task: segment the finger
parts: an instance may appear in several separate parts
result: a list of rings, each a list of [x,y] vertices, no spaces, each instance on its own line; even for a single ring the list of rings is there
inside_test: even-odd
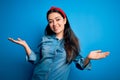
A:
[[[18,41],[13,39],[13,38],[9,38],[7,39],[13,42],[17,42]]]
[[[109,52],[104,52],[104,55],[107,56],[111,53]]]
[[[101,58],[104,58],[108,56],[109,54],[109,52],[104,52],[101,54]]]
[[[11,38],[8,38],[8,40],[13,41],[15,39]]]
[[[98,53],[102,52],[102,50],[95,50],[94,52]]]
[[[9,37],[8,39],[11,40],[9,39],[13,39]]]
[[[20,38],[17,39],[20,41],[22,41],[22,39]]]

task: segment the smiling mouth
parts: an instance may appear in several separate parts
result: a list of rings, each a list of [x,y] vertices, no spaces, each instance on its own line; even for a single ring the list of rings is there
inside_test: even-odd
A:
[[[54,28],[54,31],[58,30],[58,28]]]
[[[54,31],[57,31],[59,29],[54,29]]]

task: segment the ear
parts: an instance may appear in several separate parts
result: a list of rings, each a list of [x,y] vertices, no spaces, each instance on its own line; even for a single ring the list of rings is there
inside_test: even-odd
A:
[[[64,24],[66,24],[67,20],[68,19],[64,18]]]

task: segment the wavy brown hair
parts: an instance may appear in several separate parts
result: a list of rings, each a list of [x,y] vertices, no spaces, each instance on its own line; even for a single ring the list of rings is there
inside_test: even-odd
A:
[[[74,60],[76,57],[77,56],[78,56],[80,52],[80,49],[79,42],[76,36],[70,26],[67,16],[66,17],[66,21],[67,19],[65,26],[64,33],[64,37],[63,35],[64,39],[64,47],[66,51],[66,56],[67,54],[66,59],[66,63],[71,63],[73,59]],[[55,34],[50,28],[49,23],[46,27],[45,32],[46,35],[51,35]],[[48,19],[48,15],[51,13],[56,12],[60,14],[63,18],[65,18],[63,14],[59,11],[54,9],[55,10],[49,10],[47,13],[47,21]]]

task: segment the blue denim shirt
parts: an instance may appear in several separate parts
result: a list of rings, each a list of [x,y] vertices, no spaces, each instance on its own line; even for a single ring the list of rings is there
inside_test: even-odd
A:
[[[32,80],[68,80],[69,72],[70,72],[70,68],[71,64],[67,64],[66,61],[66,52],[64,48],[64,40],[62,39],[63,40],[59,40],[54,36],[44,36],[42,39],[40,46],[40,52],[36,54],[35,52],[31,51],[31,53],[28,57],[28,61],[34,64],[35,64],[35,68],[33,74]],[[75,62],[77,68],[82,70],[85,69],[90,69],[91,67],[90,63],[86,66],[83,65],[84,59],[80,54],[73,62]]]

